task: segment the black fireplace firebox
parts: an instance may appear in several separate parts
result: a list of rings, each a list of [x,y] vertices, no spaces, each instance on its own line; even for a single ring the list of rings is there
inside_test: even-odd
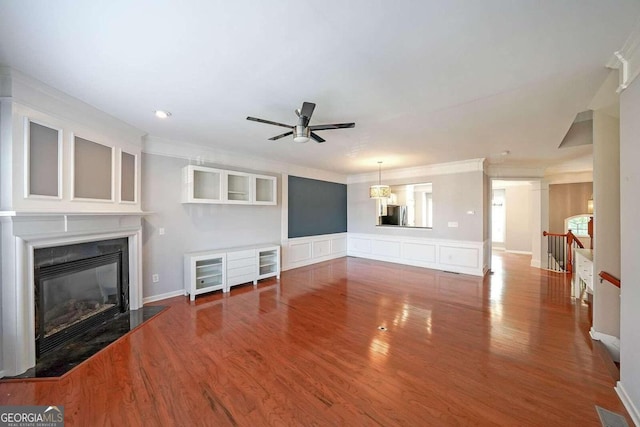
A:
[[[36,357],[38,359],[65,343],[76,338],[85,332],[116,317],[129,309],[128,238],[36,249],[34,253],[34,286]]]

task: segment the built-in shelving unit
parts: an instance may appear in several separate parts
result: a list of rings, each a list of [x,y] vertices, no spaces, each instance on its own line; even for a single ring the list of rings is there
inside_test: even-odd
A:
[[[227,293],[232,286],[253,282],[256,286],[258,280],[273,277],[280,278],[280,247],[276,245],[262,245],[188,253],[184,254],[184,283],[185,295],[189,295],[192,302],[198,294],[219,290]]]
[[[264,248],[257,251],[258,257],[258,279],[276,276],[279,277],[280,269],[280,246],[273,246],[275,247]]]
[[[183,168],[183,192],[182,203],[219,203],[223,202],[223,194],[222,187],[224,174],[223,170],[192,165]]]
[[[275,177],[262,175],[253,175],[253,204],[272,205],[277,204],[277,181]]]
[[[259,175],[241,172],[218,169],[203,166],[189,165],[183,168],[183,186],[182,203],[236,204],[277,205],[277,178],[273,176]]]
[[[250,204],[252,201],[252,176],[247,173],[229,171],[225,171],[226,183],[226,202],[231,203]]]
[[[226,254],[215,251],[204,251],[185,254],[184,259],[184,275],[185,295],[189,295],[191,301],[195,300],[195,296],[200,294],[217,290],[221,290],[226,291]]]

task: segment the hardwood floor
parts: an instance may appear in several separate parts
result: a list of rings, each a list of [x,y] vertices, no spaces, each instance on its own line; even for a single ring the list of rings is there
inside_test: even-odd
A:
[[[600,426],[594,404],[628,416],[613,389],[614,383],[588,337],[588,307],[571,299],[568,277],[529,267],[530,256],[499,254],[492,260],[495,274],[480,278],[354,258],[344,258],[282,273],[279,284],[274,280],[232,289],[230,295],[210,294],[190,303],[186,296],[158,302],[171,308],[90,359],[58,381],[0,382],[0,405],[64,405],[66,425],[214,425],[218,426],[303,425],[375,425],[447,426],[466,425],[545,426]]]

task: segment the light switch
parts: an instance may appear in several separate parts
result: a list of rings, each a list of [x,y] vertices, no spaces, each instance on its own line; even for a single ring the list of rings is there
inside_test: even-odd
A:
[[[159,230],[159,235],[164,235],[165,233],[165,229],[164,227],[160,227]]]

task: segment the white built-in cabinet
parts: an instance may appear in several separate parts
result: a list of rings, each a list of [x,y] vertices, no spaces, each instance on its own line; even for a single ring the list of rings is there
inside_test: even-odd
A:
[[[280,269],[280,246],[274,246],[272,247],[265,247],[257,250],[258,270],[258,280],[275,276],[279,279]]]
[[[196,295],[217,290],[221,290],[226,291],[226,254],[215,251],[202,251],[185,254],[184,259],[184,273],[185,295],[189,295],[192,302]]]
[[[259,175],[195,165],[188,165],[182,169],[183,183],[182,203],[207,203],[211,204],[220,203],[224,204],[277,205],[277,178],[273,176]]]
[[[277,181],[275,177],[262,175],[252,175],[253,193],[253,197],[252,204],[273,205],[277,204]]]
[[[23,149],[14,151],[13,172],[14,184],[13,210],[50,210],[83,211],[102,210],[106,211],[121,210],[139,210],[139,147],[115,140],[113,136],[106,136],[85,129],[77,131],[80,126],[22,107],[16,109],[24,111],[25,115],[16,114],[15,121],[22,120],[23,126],[17,129],[21,132],[15,139],[23,139]]]
[[[280,247],[276,245],[261,245],[208,251],[192,252],[184,254],[184,287],[185,295],[189,295],[192,302],[196,295],[204,293],[219,290],[226,292],[233,286],[251,282],[256,285],[258,280],[273,277],[280,278]]]

